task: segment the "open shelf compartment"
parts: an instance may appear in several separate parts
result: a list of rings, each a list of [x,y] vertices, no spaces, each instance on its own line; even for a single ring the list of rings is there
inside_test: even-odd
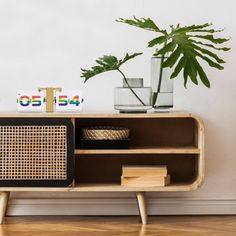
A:
[[[97,117],[93,118],[87,117],[82,117],[75,120],[75,186],[83,190],[93,191],[94,190],[108,191],[112,189],[115,191],[130,191],[136,189],[147,189],[147,191],[173,191],[177,190],[184,191],[191,188],[191,185],[197,181],[199,169],[199,158],[201,151],[199,145],[198,122],[192,117],[158,117],[154,116],[134,117],[120,116],[115,118],[113,117]],[[82,128],[92,126],[116,126],[130,128],[130,149],[80,149],[80,140],[82,137]],[[142,187],[135,188],[129,187],[124,187],[120,185],[120,180],[122,173],[122,165],[167,165],[168,172],[171,176],[171,185],[164,187],[154,187],[150,188]]]
[[[164,147],[169,148],[192,147],[196,147],[196,134],[195,136],[196,123],[194,119],[185,117],[176,119],[177,118],[119,118],[113,119],[115,118],[79,118],[75,120],[75,139],[76,149],[80,149],[80,141],[82,137],[82,128],[86,127],[95,126],[114,126],[125,127],[130,129],[130,148],[135,149],[140,147],[143,148]]]
[[[88,155],[80,155],[75,161],[75,182],[79,184],[94,184],[111,183],[120,184],[120,180],[122,173],[122,165],[167,165],[168,172],[171,176],[171,183],[174,184],[188,184],[195,181],[197,174],[197,163],[198,159],[195,154],[153,154],[142,154],[138,155],[134,154],[105,154],[98,157],[92,153],[91,155],[87,154]]]

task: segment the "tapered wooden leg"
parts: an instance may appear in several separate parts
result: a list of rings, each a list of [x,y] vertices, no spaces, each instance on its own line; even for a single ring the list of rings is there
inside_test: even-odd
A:
[[[4,217],[6,213],[7,207],[9,196],[9,192],[0,192],[0,224],[4,223],[3,222]]]
[[[141,219],[142,220],[142,224],[147,224],[147,210],[145,198],[145,193],[143,192],[138,192],[136,193],[137,201],[138,205]]]

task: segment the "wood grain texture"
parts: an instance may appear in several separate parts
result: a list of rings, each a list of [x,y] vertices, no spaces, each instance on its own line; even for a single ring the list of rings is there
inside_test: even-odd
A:
[[[27,217],[6,217],[5,224],[0,227],[0,236],[27,236],[31,235],[36,236],[113,236],[159,236],[157,235],[166,236],[232,236],[236,235],[236,216],[159,216],[149,217],[149,221],[147,225],[141,225],[140,220],[138,216],[132,217],[84,217],[70,216],[66,217],[56,216],[31,216]]]
[[[95,112],[90,112],[82,113],[84,112],[78,113],[55,113],[57,112],[49,113],[45,113],[47,112],[41,113],[30,113],[10,112],[0,112],[0,118],[15,117],[24,118],[24,117],[28,118],[32,117],[57,118],[55,117],[68,118],[119,118],[148,118],[152,117],[155,118],[159,118],[164,117],[162,118],[175,117],[191,117],[196,118],[198,117],[190,113],[182,112],[174,112],[158,113],[150,112],[137,114],[139,113],[128,114],[124,114],[112,111],[107,112],[109,111],[100,112],[102,111],[97,112],[93,111]]]
[[[104,149],[98,150],[86,149],[76,149],[75,152],[76,155],[81,154],[198,154],[200,153],[200,149],[196,147],[191,146],[189,147],[143,147],[132,147],[129,149]]]
[[[124,187],[117,183],[101,183],[103,184],[95,183],[89,183],[85,184],[84,183],[80,184],[75,184],[74,188],[73,186],[67,187],[18,187],[20,188],[12,187],[1,187],[0,190],[3,191],[28,192],[28,191],[37,192],[43,192],[41,191],[48,192],[134,192],[138,191],[153,192],[163,192],[188,191],[193,191],[192,183],[186,184],[188,183],[171,184],[167,186],[163,187]]]

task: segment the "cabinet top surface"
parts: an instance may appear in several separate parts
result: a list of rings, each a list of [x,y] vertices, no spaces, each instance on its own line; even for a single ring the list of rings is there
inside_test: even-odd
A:
[[[1,111],[0,114],[0,118],[31,118],[29,117],[36,118],[153,118],[162,118],[187,117],[191,117],[196,118],[196,116],[191,113],[185,112],[173,111],[175,112],[161,112],[157,113],[153,112],[143,113],[122,113],[122,114],[114,111],[94,112],[96,111],[92,112],[70,113],[55,113],[57,112],[49,113],[29,113],[11,112],[7,111],[5,112]]]

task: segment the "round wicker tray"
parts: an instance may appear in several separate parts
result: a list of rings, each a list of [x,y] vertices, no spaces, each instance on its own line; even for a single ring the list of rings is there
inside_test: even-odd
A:
[[[82,134],[84,139],[97,140],[116,140],[125,139],[129,138],[130,131],[128,128],[109,126],[96,126],[92,127],[87,127],[82,129]]]

